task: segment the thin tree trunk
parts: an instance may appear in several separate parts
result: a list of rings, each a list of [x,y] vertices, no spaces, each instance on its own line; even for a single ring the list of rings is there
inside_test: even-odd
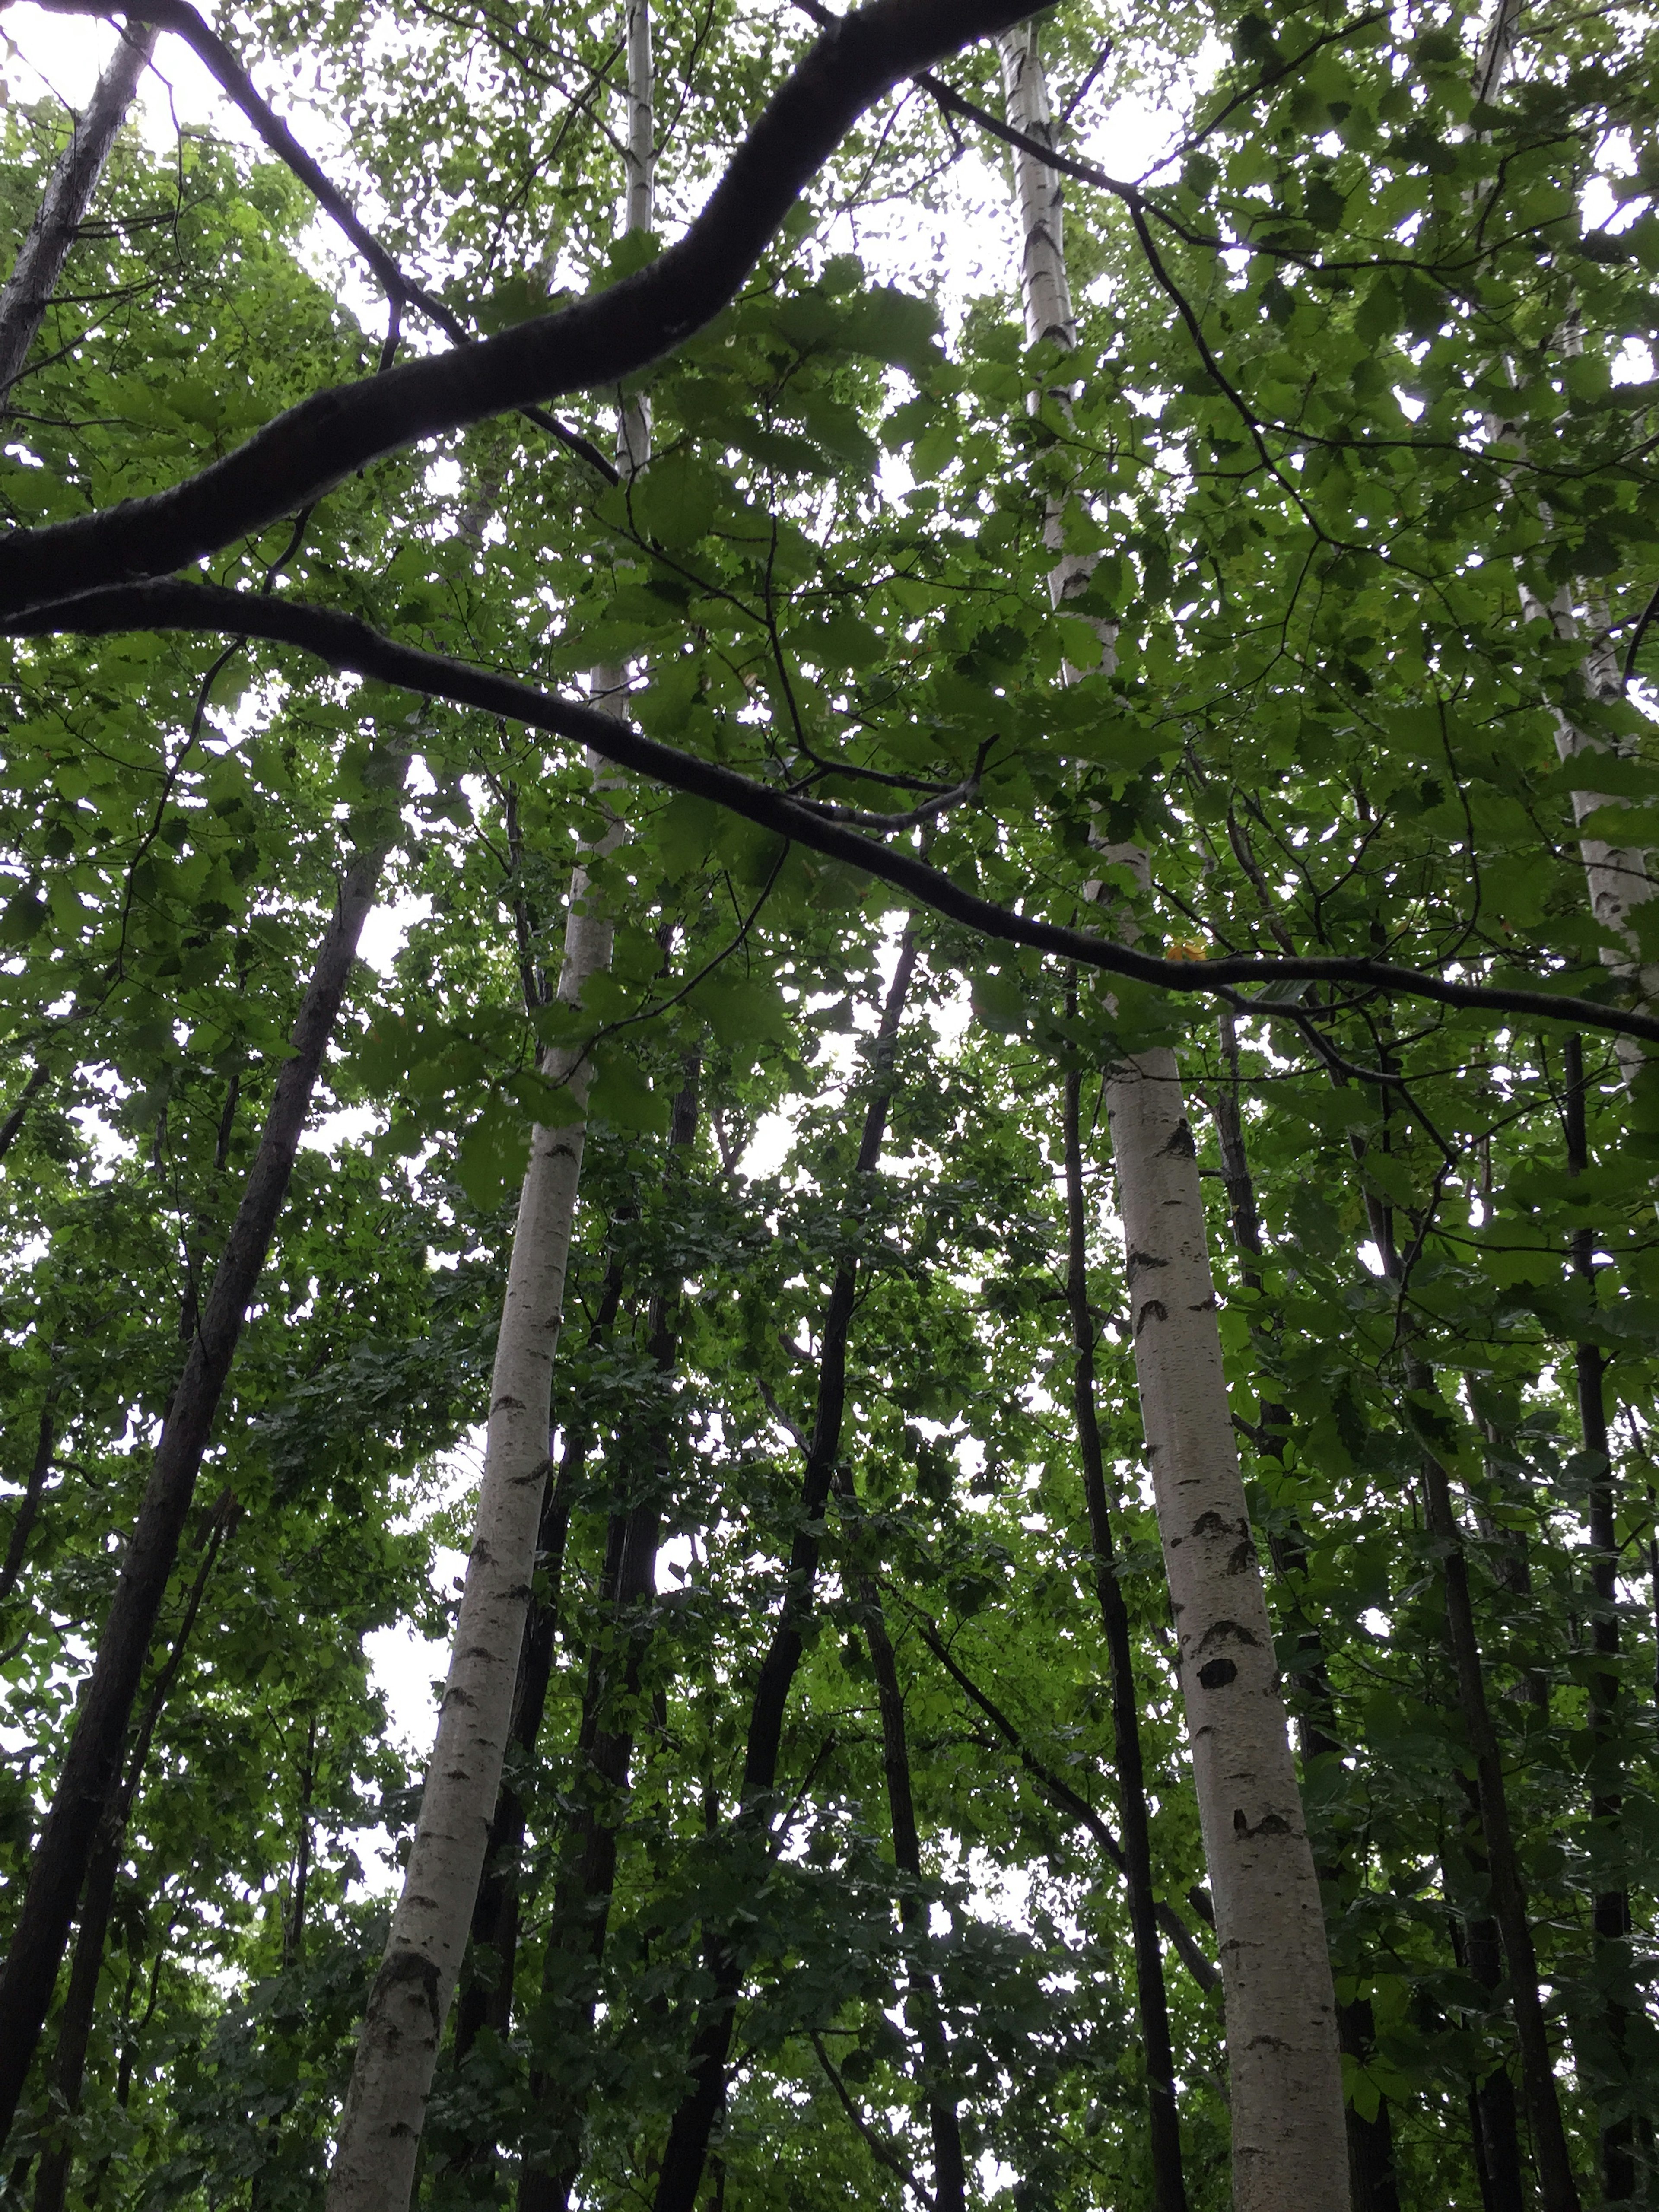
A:
[[[1088,1296],[1087,1234],[1080,1122],[1081,1073],[1072,1069],[1063,1079],[1063,1139],[1067,1234],[1067,1296],[1073,1330],[1073,1396],[1091,1545],[1091,1573],[1109,1656],[1115,1768],[1147,2092],[1154,2196],[1158,2212],[1185,2212],[1187,2199],[1182,2166],[1176,2081],[1162,1956],[1158,1937],[1148,1810],[1133,1667],[1133,1642],[1124,1592],[1117,1573],[1096,1402],[1095,1353],[1096,1326]]]
[[[1507,2064],[1500,2063],[1474,2084],[1469,2100],[1473,2145],[1484,2212],[1526,2212],[1527,2198],[1514,2085]],[[1452,1924],[1454,1951],[1459,1965],[1487,1992],[1491,2009],[1500,2010],[1504,1963],[1501,1938],[1497,1923],[1486,1911],[1477,1911],[1465,1917],[1461,1938],[1455,1917]],[[1483,1892],[1489,1888],[1489,1869],[1481,1828],[1479,1790],[1472,1782],[1464,1783],[1472,1819],[1461,1844],[1471,1882]]]
[[[520,1867],[526,1809],[520,1790],[511,1778],[501,1784],[471,1930],[471,1955],[488,1950],[494,1954],[493,1979],[480,1976],[465,1988],[457,2003],[454,2058],[458,2070],[485,2027],[504,2039],[510,2028],[520,1911]],[[574,1420],[568,1427],[558,1471],[548,1491],[537,1536],[537,1560],[548,1584],[546,1598],[533,1601],[526,1619],[511,1733],[512,1747],[525,1762],[533,1756],[544,1715],[554,1655],[563,1565],[573,1499],[586,1462],[589,1439],[586,1429]],[[590,1349],[607,1339],[620,1304],[623,1278],[621,1264],[613,1261],[589,1340]],[[483,2145],[474,2145],[461,2163],[482,2155]]]
[[[600,1622],[590,1657],[578,1742],[579,1785],[585,1790],[564,1852],[544,1959],[544,1990],[563,2015],[563,2032],[585,2042],[591,2040],[616,1875],[619,1830],[629,1792],[635,1740],[633,1714],[653,1622],[656,1559],[670,1468],[670,1433],[665,1405],[653,1423],[644,1492],[609,1517]],[[579,2175],[586,2098],[579,2093],[562,2114],[546,2111],[564,2147],[562,2155],[524,2163],[518,2197],[519,2212],[563,2212]],[[678,1285],[659,1285],[648,1304],[647,1339],[659,1385],[665,1388],[677,1362]],[[700,1067],[693,1058],[675,1103],[670,1140],[670,1175],[687,1161],[696,1138]],[[532,2094],[544,2111],[550,2101],[545,2079],[536,2079]]]
[[[0,2139],[11,2125],[53,1993],[70,1924],[93,1852],[99,1823],[114,1784],[135,1697],[240,1334],[274,1234],[325,1052],[344,996],[362,927],[378,885],[385,848],[361,854],[348,869],[292,1035],[292,1055],[280,1067],[258,1148],[168,1413],[52,1801],[32,1860],[27,1888],[0,1983]]]
[[[1592,1578],[1591,1636],[1595,1663],[1589,1690],[1592,1767],[1597,1778],[1592,1789],[1590,1811],[1598,1844],[1611,1843],[1617,1837],[1623,1805],[1622,1778],[1618,1771],[1620,1629],[1617,1613],[1618,1542],[1615,1483],[1604,1395],[1605,1358],[1597,1345],[1582,1342],[1575,1347],[1576,1380],[1583,1448],[1589,1468],[1589,1528]],[[1623,1886],[1597,1887],[1592,1904],[1598,1982],[1607,1988],[1627,1979],[1630,1899]],[[1603,2123],[1601,2131],[1601,2192],[1607,2203],[1627,2202],[1635,2195],[1634,2134],[1628,2112]],[[1582,1040],[1575,1034],[1567,1043],[1565,1121],[1569,1174],[1576,1179],[1589,1167]],[[1602,2015],[1614,2067],[1623,2072],[1628,2032],[1628,2013],[1617,1998],[1606,1998]],[[1574,1230],[1572,1243],[1575,1272],[1595,1299],[1594,1237],[1586,1224]]]
[[[289,1910],[283,1919],[283,1965],[287,1969],[303,1957],[308,1884],[313,1846],[311,1814],[316,1777],[318,1729],[315,1713],[308,1717],[307,1749],[301,1777],[301,1784],[295,1855]]]
[[[752,1698],[737,1820],[751,1833],[762,1828],[775,1790],[783,1723],[814,1600],[823,1520],[838,1458],[845,1403],[847,1351],[857,1284],[857,1262],[848,1260],[836,1268],[823,1322],[814,1425],[805,1450],[799,1523],[791,1550],[785,1594]],[[744,1965],[735,1935],[711,1926],[704,1931],[703,1955],[714,1994],[702,2006],[689,2057],[692,2086],[674,2115],[658,2178],[653,2212],[693,2212],[706,2165],[711,2133],[726,2099],[727,2062]],[[900,1022],[918,951],[913,928],[907,928],[875,1039],[872,1091],[866,1112],[849,1206],[855,1211],[879,1161],[893,1086],[893,1064]]]
[[[15,1104],[0,1124],[0,1161],[3,1159],[23,1127],[31,1103],[50,1080],[50,1069],[43,1061],[33,1067]],[[3,415],[3,408],[0,406],[0,415]]]
[[[551,1384],[585,1136],[585,1121],[535,1128],[517,1217],[492,1378],[480,1499],[439,1722],[401,1896],[367,2009],[327,2189],[328,2212],[407,2212],[431,2081],[472,1917],[504,1763],[549,1462]],[[587,979],[608,967],[613,929],[578,868],[572,886],[558,999],[577,1006]],[[592,1073],[585,1055],[549,1048],[541,1070],[584,1110]],[[619,821],[605,834],[598,850],[610,850],[623,835]]]
[[[477,1522],[452,1647],[451,1666],[404,1882],[382,1965],[371,1992],[326,2191],[327,2212],[407,2212],[435,2062],[473,1917],[502,1775],[550,1461],[551,1381],[583,1150],[585,1119],[554,1130],[536,1127],[520,1200],[494,1370]],[[650,114],[651,56],[648,0],[629,0],[629,112],[627,225],[649,227],[654,167]],[[613,925],[589,908],[587,878],[580,866],[574,874],[557,998],[575,1005],[588,978],[610,966]],[[584,1113],[592,1072],[586,1055],[549,1048],[541,1066]],[[624,480],[641,464],[648,447],[649,419],[642,399],[624,409],[619,440]],[[621,718],[625,709],[623,672],[595,672],[596,704]],[[618,789],[622,780],[589,753],[597,796]],[[594,848],[603,857],[623,840],[625,827],[616,817]]]
[[[76,122],[69,143],[55,167],[9,281],[0,291],[0,418],[9,408],[12,391],[29,353],[158,35],[157,27],[131,24],[118,33],[119,43],[100,76],[85,113]]]
[[[1349,2212],[1351,2197],[1334,1998],[1321,1902],[1278,1683],[1272,1637],[1237,1455],[1217,1327],[1201,1187],[1175,1054],[1160,1049],[1109,1070],[1106,1098],[1118,1175],[1138,1387],[1177,1635],[1194,1773],[1220,1944],[1230,2061],[1233,2193],[1237,2212]],[[1060,176],[1033,156],[1015,153],[1015,173],[1024,230],[1022,284],[1028,343],[1074,343],[1075,328],[1065,262]],[[1007,118],[1027,136],[1052,144],[1052,126],[1036,25],[1027,23],[999,40]],[[1069,556],[1050,573],[1050,594],[1057,605],[1087,582],[1086,563]],[[1049,504],[1048,542],[1059,550],[1066,502]],[[1107,855],[1146,874],[1145,855],[1124,848]]]
[[[1264,1248],[1240,1103],[1239,1046],[1234,1014],[1223,1006],[1218,1019],[1226,1074],[1212,1103],[1229,1213],[1243,1280],[1258,1296],[1262,1292]],[[1295,1608],[1298,1660],[1294,1680],[1304,1771],[1313,1760],[1341,1758],[1335,1703],[1320,1626],[1307,1613],[1302,1596],[1307,1563],[1307,1544],[1301,1528],[1294,1527],[1272,1547],[1273,1560]],[[1351,2101],[1345,2106],[1352,2212],[1400,2212],[1390,2100],[1380,2096],[1376,2114],[1367,2119]],[[1372,2059],[1376,2041],[1375,2018],[1370,1998],[1358,1997],[1337,2008],[1338,2038],[1340,2052],[1362,2068]],[[1293,1425],[1288,1407],[1262,1400],[1258,1444],[1264,1455],[1283,1462]],[[1340,1884],[1343,1870],[1340,1863],[1316,1868],[1322,1886]]]
[[[3,1565],[0,1565],[0,1604],[9,1599],[16,1588],[25,1559],[28,1540],[37,1518],[51,1472],[56,1441],[56,1413],[62,1387],[61,1373],[54,1368],[44,1395],[34,1456],[24,1490],[17,1503]]]
[[[1449,1644],[1460,1705],[1477,1771],[1481,1824],[1488,1857],[1493,1911],[1502,1939],[1519,2042],[1533,2141],[1545,2212],[1578,2212],[1579,2198],[1572,2174],[1540,1992],[1536,1960],[1510,1825],[1499,1744],[1486,1698],[1466,1554],[1445,1470],[1433,1453],[1425,1451],[1421,1462],[1427,1527],[1431,1541],[1441,1555]],[[1421,1362],[1407,1362],[1407,1382],[1414,1394],[1432,1391],[1433,1375]]]
[[[908,1943],[916,1947],[927,1934],[927,1906],[919,1889],[922,1872],[902,1688],[878,1590],[873,1580],[861,1574],[856,1585],[877,1692],[883,1742],[883,1764],[895,1866],[914,1885],[901,1905],[901,1926]],[[916,2031],[923,2057],[923,2090],[933,2156],[933,2212],[964,2212],[966,2180],[958,2108],[950,2089],[950,2057],[933,1976],[912,1957],[908,1970],[909,1996],[906,2015]]]
[[[81,1906],[80,1923],[53,2062],[51,2087],[61,2113],[54,2138],[41,2155],[33,2197],[33,2212],[64,2212],[75,2148],[66,2124],[78,2114],[109,1923],[121,1866],[127,1827],[162,1709],[177,1679],[210,1577],[236,1514],[234,1499],[227,1491],[216,1508],[202,1559],[172,1650],[152,1689],[127,1767],[125,1779],[112,1799],[88,1870]]]
[[[948,1674],[1013,1751],[1023,1767],[1050,1802],[1070,1820],[1086,1829],[1120,1876],[1127,1876],[1127,1856],[1106,1821],[1058,1774],[1032,1752],[1012,1720],[965,1671],[959,1662],[945,1647],[934,1626],[924,1618],[918,1620],[919,1633]],[[1201,1991],[1207,1995],[1218,1985],[1218,1976],[1187,1925],[1165,1899],[1155,1905],[1156,1920]],[[1212,1910],[1207,1895],[1195,1887],[1188,1895],[1202,1918],[1212,1919]]]

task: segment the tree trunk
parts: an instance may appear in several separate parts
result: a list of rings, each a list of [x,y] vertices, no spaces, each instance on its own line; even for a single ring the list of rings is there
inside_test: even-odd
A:
[[[1321,1905],[1277,1678],[1270,1629],[1233,1436],[1217,1326],[1200,1182],[1175,1054],[1161,1049],[1109,1070],[1106,1103],[1118,1173],[1138,1386],[1181,1656],[1181,1674],[1222,1961],[1230,2064],[1234,2203],[1237,2212],[1348,2212],[1351,2201],[1334,1998]],[[1024,229],[1022,283],[1028,342],[1073,343],[1075,330],[1065,264],[1060,176],[1032,156],[1016,151],[1015,171]],[[1029,23],[1000,40],[1007,119],[1030,138],[1053,143],[1037,26]],[[1052,571],[1049,589],[1057,605],[1086,581],[1086,567],[1072,556]],[[1059,546],[1064,502],[1048,514],[1049,542]],[[1145,868],[1144,857],[1127,848],[1109,856]]]
[[[122,1786],[113,1794],[88,1870],[81,1906],[80,1923],[53,2062],[51,2088],[60,2113],[52,2139],[41,2156],[33,2198],[33,2212],[64,2212],[75,2148],[68,2124],[78,2112],[108,1930],[123,1856],[127,1827],[161,1711],[177,1679],[210,1577],[236,1514],[234,1500],[227,1491],[216,1508],[201,1563],[172,1650],[151,1691]]]
[[[1273,1546],[1273,1558],[1294,1607],[1298,1656],[1294,1688],[1304,1772],[1311,1761],[1343,1755],[1321,1626],[1305,1611],[1303,1595],[1308,1548],[1302,1530],[1295,1527]],[[1226,1074],[1212,1103],[1231,1228],[1243,1281],[1260,1296],[1264,1249],[1240,1102],[1239,1047],[1234,1016],[1224,1006],[1218,1019]],[[1353,2212],[1400,2212],[1390,2101],[1384,2096],[1369,2119],[1350,2101],[1345,2113]],[[1373,2056],[1376,2040],[1374,2011],[1368,1997],[1337,2006],[1338,2039],[1341,2054],[1363,2068]],[[1261,1401],[1258,1449],[1282,1463],[1293,1425],[1288,1407]],[[1322,1887],[1340,1885],[1343,1870],[1340,1862],[1316,1867]]]
[[[883,1742],[884,1771],[895,1866],[914,1886],[901,1906],[901,1926],[908,1944],[919,1945],[927,1935],[927,1906],[919,1890],[922,1873],[902,1687],[877,1584],[866,1576],[859,1576],[856,1584],[878,1698]],[[905,2011],[921,2044],[923,2060],[923,2090],[933,2155],[933,2212],[964,2212],[966,2182],[959,2114],[949,2085],[949,2053],[934,1978],[926,1967],[912,1960],[908,1970],[908,2000]]]
[[[836,1268],[823,1323],[814,1425],[805,1447],[799,1526],[793,1543],[783,1601],[762,1667],[751,1704],[738,1817],[738,1826],[751,1834],[762,1830],[776,1784],[779,1750],[788,1697],[804,1648],[803,1634],[813,1606],[824,1514],[839,1454],[846,1391],[847,1351],[857,1284],[857,1262],[848,1260]],[[689,2057],[692,2086],[673,2117],[659,2175],[653,2212],[693,2212],[708,2157],[710,2136],[726,2096],[726,2067],[744,1965],[737,1938],[712,1926],[705,1930],[702,1953],[714,1992],[701,2009]],[[872,1092],[866,1109],[848,1206],[854,1210],[879,1161],[893,1086],[893,1063],[901,1018],[918,951],[913,929],[907,928],[877,1033]]]
[[[1073,1069],[1063,1079],[1063,1137],[1067,1231],[1067,1294],[1073,1331],[1073,1396],[1091,1545],[1091,1571],[1109,1656],[1115,1755],[1139,2019],[1146,2071],[1151,2151],[1157,2212],[1186,2212],[1175,2071],[1161,1950],[1158,1938],[1148,1811],[1133,1668],[1133,1644],[1126,1601],[1116,1568],[1096,1403],[1095,1364],[1096,1325],[1088,1297],[1087,1237],[1079,1110],[1082,1075]]]
[[[1500,2063],[1474,2084],[1469,2099],[1473,2146],[1484,2212],[1527,2212],[1528,2195],[1525,2185],[1514,2086],[1507,2064]],[[1452,1923],[1454,1952],[1461,1966],[1487,1992],[1492,2010],[1500,2010],[1504,1966],[1501,1938],[1496,1921],[1484,1910],[1468,1914],[1460,1937],[1457,1920]],[[1472,1782],[1464,1783],[1472,1819],[1461,1846],[1472,1882],[1484,1892],[1489,1887],[1489,1869],[1481,1828],[1479,1790]]]
[[[917,1624],[922,1639],[953,1681],[1008,1745],[1043,1795],[1073,1821],[1086,1829],[1121,1877],[1127,1873],[1124,1851],[1109,1826],[1066,1781],[1033,1753],[1012,1720],[965,1671],[957,1658],[947,1650],[933,1623],[921,1616]],[[1200,1990],[1208,1996],[1219,1978],[1185,1922],[1165,1900],[1157,1900],[1156,1919]],[[1212,1910],[1207,1894],[1195,1886],[1188,1895],[1201,1918],[1212,1920]]]
[[[97,1828],[115,1781],[135,1696],[245,1316],[268,1252],[325,1050],[344,996],[361,930],[378,884],[385,848],[360,854],[343,878],[337,908],[312,974],[240,1205],[171,1404],[50,1810],[43,1825],[0,1984],[0,2140],[14,2118],[52,1998],[70,1926],[94,1846]]]
[[[61,1374],[55,1366],[44,1395],[34,1456],[22,1496],[18,1499],[3,1565],[0,1566],[0,1604],[11,1598],[20,1578],[28,1544],[50,1475],[56,1442],[56,1414],[62,1386]]]
[[[407,2212],[428,2094],[470,1926],[504,1763],[549,1462],[551,1382],[585,1134],[584,1121],[534,1129],[515,1229],[492,1380],[479,1504],[439,1722],[404,1885],[381,1966],[371,1990],[327,2190],[328,2212]],[[573,881],[558,998],[579,1005],[585,982],[609,964],[612,933],[579,868]],[[585,1108],[592,1071],[576,1053],[551,1048],[542,1055],[542,1073]],[[612,849],[623,833],[614,822],[597,849]]]
[[[0,1124],[0,1161],[3,1159],[23,1127],[30,1105],[50,1080],[50,1069],[45,1062],[39,1062],[32,1070],[15,1103]]]
[[[1431,1540],[1441,1555],[1449,1644],[1459,1699],[1476,1768],[1481,1823],[1488,1857],[1492,1902],[1508,1970],[1544,2212],[1578,2212],[1579,2197],[1572,2175],[1540,1997],[1535,1955],[1510,1820],[1500,1748],[1490,1714],[1474,1621],[1467,1558],[1445,1470],[1433,1452],[1424,1452],[1421,1463],[1426,1520]],[[1407,1361],[1407,1382],[1414,1395],[1432,1394],[1433,1376],[1420,1361]]]
[[[68,146],[56,165],[11,275],[0,294],[0,418],[9,409],[12,389],[20,376],[158,35],[157,27],[132,24],[118,32],[119,43],[100,76],[85,113],[76,122]]]
[[[465,1986],[457,2004],[454,2060],[458,2071],[485,2027],[504,2039],[510,2029],[520,1910],[520,1866],[526,1822],[525,1800],[514,1780],[506,1779],[499,1794],[470,1935],[471,1957],[487,1950],[494,1954],[493,1969]],[[534,1754],[551,1676],[564,1558],[572,1503],[585,1464],[589,1441],[584,1427],[572,1420],[556,1474],[548,1490],[537,1535],[537,1561],[547,1581],[547,1597],[532,1602],[526,1623],[511,1729],[511,1746],[526,1762]],[[608,1338],[620,1303],[623,1275],[619,1263],[613,1262],[589,1340],[591,1348]],[[477,2157],[483,2146],[475,2144],[460,2162]]]
[[[494,1375],[477,1523],[452,1649],[451,1668],[403,1893],[367,2014],[327,2190],[327,2212],[406,2212],[430,2083],[477,1902],[501,1784],[533,1570],[540,1508],[548,1477],[551,1381],[583,1146],[583,1122],[534,1132],[515,1231]],[[626,226],[650,227],[654,169],[649,0],[628,0],[629,113]],[[574,876],[558,998],[574,1005],[588,977],[610,965],[611,924],[586,913],[586,879],[580,868]],[[623,411],[617,444],[624,481],[644,463],[650,427],[643,399]],[[549,1049],[542,1070],[585,1108],[592,1073],[585,1058]],[[626,672],[605,669],[591,678],[597,705],[623,717]],[[623,780],[589,753],[597,793],[615,791]],[[616,819],[595,849],[608,854],[625,834]]]
[[[1583,1447],[1589,1468],[1588,1514],[1592,1586],[1591,1637],[1596,1664],[1589,1691],[1592,1765],[1597,1778],[1591,1792],[1591,1821],[1597,1847],[1615,1845],[1623,1806],[1622,1776],[1618,1768],[1620,1629],[1617,1613],[1617,1498],[1604,1395],[1605,1358],[1599,1346],[1583,1342],[1575,1348],[1576,1382]],[[1593,1897],[1593,1919],[1598,1982],[1604,1989],[1626,1981],[1629,1969],[1630,1899],[1625,1887],[1598,1885]],[[1636,2194],[1632,2118],[1627,2112],[1604,2121],[1601,2131],[1602,2194],[1607,2203],[1627,2202]],[[1574,1034],[1567,1042],[1565,1120],[1569,1175],[1576,1178],[1589,1167],[1582,1040]],[[1623,2075],[1629,2021],[1625,2007],[1610,1995],[1604,2001],[1602,2017],[1613,2068]],[[1595,1298],[1594,1237],[1587,1224],[1573,1231],[1574,1271]]]
[[[617,1867],[619,1829],[631,1784],[635,1707],[653,1621],[656,1558],[670,1468],[670,1440],[665,1407],[652,1425],[644,1492],[610,1516],[602,1590],[601,1626],[590,1655],[578,1743],[580,1807],[566,1843],[544,1959],[544,1989],[562,2014],[562,2032],[586,2043],[592,2036]],[[564,2212],[579,2174],[586,2096],[579,2094],[563,2114],[546,2111],[564,2147],[562,2154],[524,2162],[518,2197],[520,2212]],[[678,1286],[659,1285],[648,1306],[647,1341],[659,1380],[665,1386],[677,1362]],[[700,1066],[692,1058],[676,1102],[670,1138],[670,1174],[688,1158],[697,1131]],[[550,2096],[544,2078],[532,2081],[534,2101],[546,2109]]]

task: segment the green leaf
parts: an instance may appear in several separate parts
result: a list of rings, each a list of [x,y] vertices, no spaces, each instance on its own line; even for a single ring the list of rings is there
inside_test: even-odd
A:
[[[654,1091],[648,1079],[627,1053],[617,1048],[601,1048],[599,1053],[597,1072],[588,1097],[589,1116],[619,1130],[646,1134],[665,1134],[669,1125],[672,1102],[669,1096]]]

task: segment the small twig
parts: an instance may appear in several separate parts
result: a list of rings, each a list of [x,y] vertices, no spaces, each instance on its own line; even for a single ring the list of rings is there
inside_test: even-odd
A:
[[[821,2064],[852,2124],[878,2161],[893,2173],[931,2212],[936,2200],[911,2170],[871,2127],[848,2089],[824,2047],[818,2031],[810,2030],[807,2034]]]

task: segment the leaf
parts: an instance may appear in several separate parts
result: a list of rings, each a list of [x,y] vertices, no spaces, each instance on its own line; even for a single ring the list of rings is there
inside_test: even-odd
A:
[[[681,452],[654,459],[632,486],[629,502],[635,524],[644,534],[672,548],[690,548],[709,533],[726,489],[721,479],[704,464]]]
[[[455,1173],[476,1211],[489,1213],[502,1205],[523,1178],[530,1148],[529,1129],[524,1119],[501,1099],[492,1098],[464,1133],[455,1155]]]
[[[672,1098],[653,1090],[648,1079],[628,1054],[617,1048],[601,1048],[598,1055],[598,1067],[588,1099],[589,1115],[619,1130],[638,1133],[665,1135],[672,1111]]]

